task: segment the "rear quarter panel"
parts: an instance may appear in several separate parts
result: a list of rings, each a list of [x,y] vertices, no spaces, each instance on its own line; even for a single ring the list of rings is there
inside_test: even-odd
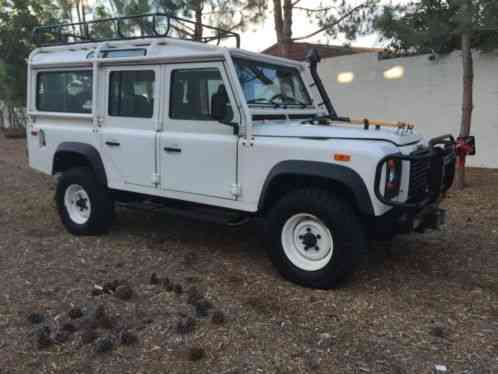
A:
[[[29,161],[30,167],[47,174],[52,174],[54,157],[59,145],[64,142],[80,142],[94,146],[97,150],[100,148],[96,134],[94,131],[91,118],[60,118],[53,116],[40,115],[32,118],[31,123],[27,131],[27,138]],[[42,141],[43,136],[45,139],[45,145]]]

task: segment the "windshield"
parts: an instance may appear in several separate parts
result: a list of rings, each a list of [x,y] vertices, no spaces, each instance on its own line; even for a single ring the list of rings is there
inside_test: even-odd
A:
[[[249,60],[235,58],[234,60],[239,80],[249,106],[271,106],[276,108],[292,106],[298,106],[304,108],[313,104],[306,90],[300,75],[298,69],[290,67],[281,66]]]

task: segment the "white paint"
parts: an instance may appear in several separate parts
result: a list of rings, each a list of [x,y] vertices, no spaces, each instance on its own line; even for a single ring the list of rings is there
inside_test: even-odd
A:
[[[379,61],[376,53],[361,54],[324,59],[319,66],[320,74],[339,115],[353,117],[367,117],[373,119],[382,119],[395,122],[402,121],[416,124],[417,131],[427,137],[432,137],[447,133],[458,135],[460,126],[462,94],[462,69],[460,52],[455,52],[447,56],[439,56],[432,62],[428,55]],[[498,168],[498,148],[496,144],[498,140],[498,52],[483,54],[475,53],[475,88],[472,133],[477,139],[477,155],[468,158],[470,166],[479,167]],[[389,80],[384,79],[384,72],[396,66],[404,67],[404,75],[401,79]],[[355,80],[349,84],[337,84],[337,75],[349,70],[355,74]]]

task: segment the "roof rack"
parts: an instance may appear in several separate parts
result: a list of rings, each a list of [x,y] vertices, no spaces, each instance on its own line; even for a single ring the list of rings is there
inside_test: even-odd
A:
[[[222,40],[233,38],[236,43],[236,47],[240,49],[240,34],[208,25],[200,25],[191,20],[178,17],[163,13],[148,14],[102,19],[83,22],[51,25],[36,27],[33,31],[33,41],[39,47],[77,44],[97,42],[168,37],[196,41],[205,43],[216,42],[218,46]],[[200,38],[196,37],[201,29],[205,33],[212,33]]]

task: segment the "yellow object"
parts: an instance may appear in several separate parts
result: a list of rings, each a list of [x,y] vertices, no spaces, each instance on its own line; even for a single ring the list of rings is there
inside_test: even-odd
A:
[[[350,123],[359,125],[363,125],[367,124],[371,126],[392,127],[390,128],[406,129],[411,130],[415,128],[415,125],[404,122],[396,122],[398,123],[384,121],[382,120],[370,120],[366,118],[351,118]]]

